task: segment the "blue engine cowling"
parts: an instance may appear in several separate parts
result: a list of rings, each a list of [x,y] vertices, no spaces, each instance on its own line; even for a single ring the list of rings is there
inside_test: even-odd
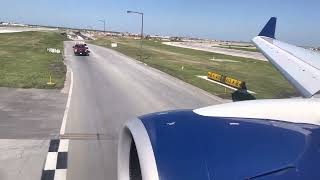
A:
[[[224,179],[228,180],[249,179],[267,180],[300,179],[320,179],[320,149],[319,145],[320,141],[320,127],[315,125],[303,124],[297,124],[271,120],[235,118],[207,117],[199,115],[190,110],[185,111],[163,112],[143,116],[128,122],[122,130],[118,147],[118,180],[125,180],[133,179],[154,180],[209,180]]]

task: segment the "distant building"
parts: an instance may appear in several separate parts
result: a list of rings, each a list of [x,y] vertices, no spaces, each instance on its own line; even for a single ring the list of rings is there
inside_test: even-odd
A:
[[[145,36],[146,39],[153,40],[159,40],[166,41],[170,41],[171,37],[169,36],[154,35],[149,35]]]
[[[161,40],[161,36],[159,35],[148,35],[144,38],[151,40]]]
[[[170,41],[175,41],[173,42],[182,41],[182,37],[170,37]]]
[[[316,51],[320,51],[320,47],[318,48],[310,48],[311,50]]]
[[[9,25],[16,26],[25,27],[27,25],[24,24],[16,23],[12,23]]]
[[[0,22],[0,25],[4,26],[8,26],[10,24],[7,22]]]
[[[23,27],[27,26],[27,25],[19,23],[9,22],[0,22],[0,25],[3,26],[16,26]]]

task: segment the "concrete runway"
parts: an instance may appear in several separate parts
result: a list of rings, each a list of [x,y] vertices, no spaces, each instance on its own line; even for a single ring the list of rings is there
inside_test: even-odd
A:
[[[22,27],[13,27],[7,26],[9,27],[3,26],[5,27],[0,27],[0,34],[3,33],[15,33],[20,32],[35,31],[50,31],[57,30],[59,29],[45,28],[38,28]]]
[[[89,45],[91,52],[91,56],[74,56],[72,50],[73,42],[65,42],[65,55],[66,63],[72,68],[74,80],[70,106],[67,118],[66,129],[64,137],[70,138],[68,161],[68,165],[67,180],[116,180],[116,164],[118,132],[125,121],[140,115],[164,110],[197,108],[224,102],[222,99],[211,95],[195,87],[185,83],[170,76],[127,57],[112,50],[93,45]]]
[[[163,44],[169,45],[177,47],[187,48],[191,49],[204,51],[222,54],[233,56],[248,58],[255,59],[263,61],[269,61],[259,52],[252,52],[239,50],[222,48],[216,47],[212,47],[212,44],[199,43],[183,42],[164,42]]]
[[[14,180],[18,179],[31,180],[37,180],[41,178],[42,169],[47,155],[50,139],[54,139],[59,137],[59,130],[60,128],[66,101],[67,95],[57,90],[27,89],[5,88],[1,87],[0,90],[0,180]]]

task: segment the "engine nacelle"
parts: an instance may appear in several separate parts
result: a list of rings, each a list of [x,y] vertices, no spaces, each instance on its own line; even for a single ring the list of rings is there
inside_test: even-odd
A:
[[[135,119],[128,122],[124,127],[121,133],[118,148],[118,179],[126,180],[137,179],[148,179],[153,180],[151,179],[157,180],[158,174],[156,163],[155,161],[153,149],[147,131],[144,126],[141,120]]]
[[[141,179],[146,180],[157,180],[162,179],[166,180],[193,179],[202,180],[215,179],[320,179],[320,171],[317,170],[320,165],[320,153],[319,149],[320,137],[320,131],[319,126],[310,124],[302,124],[272,120],[260,119],[216,117],[203,116],[191,111],[184,111],[164,112],[143,116],[128,122],[122,130],[118,147],[118,180],[125,180]]]

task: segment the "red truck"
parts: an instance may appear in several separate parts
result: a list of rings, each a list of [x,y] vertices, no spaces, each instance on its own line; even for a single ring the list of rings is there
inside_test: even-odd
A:
[[[90,52],[87,46],[85,45],[87,44],[75,44],[77,45],[73,46],[75,56],[76,55],[90,56],[89,55]]]

